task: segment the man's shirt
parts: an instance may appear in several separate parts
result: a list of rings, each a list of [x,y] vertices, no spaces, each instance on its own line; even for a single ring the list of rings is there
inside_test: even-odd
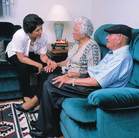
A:
[[[129,51],[129,46],[125,46],[120,48],[116,50],[115,50],[111,53],[108,52],[105,57],[101,60],[97,66],[92,67],[88,67],[88,72],[91,78],[95,78],[102,88],[118,87],[122,87],[126,86],[129,80],[131,73],[133,65],[133,60],[131,55]]]

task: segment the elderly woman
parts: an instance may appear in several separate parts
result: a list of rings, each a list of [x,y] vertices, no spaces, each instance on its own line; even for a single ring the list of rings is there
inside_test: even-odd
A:
[[[43,30],[42,26],[44,22],[38,15],[34,14],[29,14],[24,18],[23,23],[23,30],[22,28],[19,30],[15,32],[11,41],[8,45],[6,51],[8,59],[9,62],[15,66],[18,74],[19,79],[20,89],[23,95],[23,98],[24,102],[22,105],[18,105],[15,107],[19,110],[23,111],[27,111],[35,106],[38,102],[40,95],[41,84],[40,79],[40,73],[43,68],[43,66],[50,65],[55,69],[56,63],[50,60],[46,54],[47,48],[47,40],[46,35],[43,31]],[[38,90],[32,92],[30,88],[30,75],[31,71],[35,73],[38,79]]]
[[[61,135],[61,133],[59,125],[59,115],[61,108],[61,104],[63,100],[67,97],[85,97],[89,94],[92,89],[91,87],[86,88],[77,86],[64,84],[64,82],[68,77],[73,78],[73,80],[78,77],[83,77],[81,78],[88,76],[87,69],[90,66],[94,66],[99,62],[100,58],[100,49],[99,47],[94,40],[90,39],[93,32],[93,28],[92,24],[90,20],[84,17],[79,17],[81,18],[76,19],[74,23],[73,30],[73,37],[76,41],[73,46],[69,49],[68,57],[65,61],[58,63],[57,62],[57,66],[61,66],[64,74],[54,74],[50,75],[47,81],[45,81],[43,89],[43,95],[41,101],[38,118],[37,122],[32,122],[32,125],[37,129],[31,131],[31,135],[34,136],[45,137],[52,137],[57,136],[57,137]]]
[[[61,62],[57,63],[57,66],[60,66],[62,69],[62,74],[66,74],[64,75],[61,76],[63,77],[67,76],[72,77],[84,77],[88,75],[87,70],[88,67],[97,65],[100,60],[100,49],[96,42],[91,38],[91,36],[93,32],[93,27],[91,21],[85,17],[80,17],[74,21],[73,32],[73,37],[75,41],[72,45],[69,46],[68,56],[66,60]],[[47,70],[48,66],[44,69]]]

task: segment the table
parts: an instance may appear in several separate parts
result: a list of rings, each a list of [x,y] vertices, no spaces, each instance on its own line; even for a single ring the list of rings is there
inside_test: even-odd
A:
[[[57,47],[53,49],[54,48],[49,47],[49,48],[47,52],[48,57],[53,60],[57,62],[59,62],[65,60],[67,56],[68,52],[68,47],[65,48]]]

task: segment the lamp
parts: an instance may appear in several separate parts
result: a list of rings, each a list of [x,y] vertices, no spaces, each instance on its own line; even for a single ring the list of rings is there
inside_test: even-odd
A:
[[[54,5],[51,9],[50,12],[49,12],[47,17],[48,21],[53,21],[54,23],[54,28],[56,39],[57,40],[62,40],[62,36],[64,28],[64,22],[69,21],[70,21],[70,18],[68,13],[66,9],[62,5],[56,4],[58,5]]]

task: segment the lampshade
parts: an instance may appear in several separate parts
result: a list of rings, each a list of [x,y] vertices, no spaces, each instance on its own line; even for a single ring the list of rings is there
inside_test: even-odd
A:
[[[50,21],[70,21],[70,18],[68,13],[66,9],[63,5],[62,5],[57,4],[53,6],[48,14],[47,18],[49,22]]]
[[[62,38],[62,36],[64,28],[64,22],[70,21],[70,18],[68,13],[64,6],[57,4],[58,5],[54,5],[51,9],[50,12],[49,12],[47,17],[48,21],[53,21],[54,23],[54,28],[56,39],[57,40],[61,40]]]

